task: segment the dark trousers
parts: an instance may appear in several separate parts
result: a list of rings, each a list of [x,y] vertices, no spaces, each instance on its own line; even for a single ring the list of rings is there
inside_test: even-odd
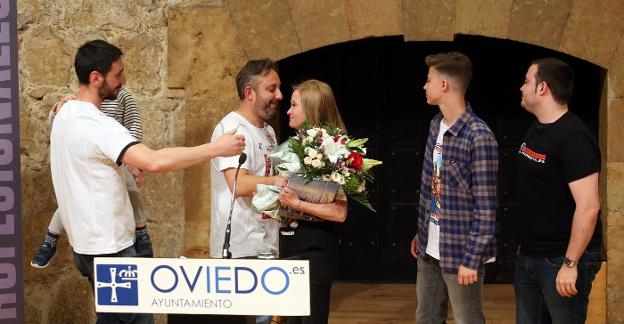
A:
[[[302,317],[287,317],[287,324],[323,324],[328,322],[332,282],[336,276],[337,270],[337,258],[335,254],[322,251],[312,251],[310,252],[302,252],[293,257],[287,257],[290,259],[308,260],[310,267],[310,305],[311,315]]]
[[[592,282],[600,269],[602,261],[600,252],[585,252],[577,264],[578,274],[576,284],[577,294],[572,297],[561,297],[556,290],[556,277],[563,263],[564,256],[548,258],[531,257],[521,254],[517,257],[514,278],[514,287],[516,298],[516,323],[521,324],[535,323],[544,324],[555,323],[566,324],[585,323]]]
[[[114,254],[102,255],[84,255],[73,252],[74,262],[81,274],[89,280],[93,292],[94,290],[94,257],[136,257],[136,251],[134,245],[125,249]],[[154,322],[153,314],[112,313],[102,313],[96,312],[97,320],[96,324],[111,324],[115,323],[132,324],[153,324]]]

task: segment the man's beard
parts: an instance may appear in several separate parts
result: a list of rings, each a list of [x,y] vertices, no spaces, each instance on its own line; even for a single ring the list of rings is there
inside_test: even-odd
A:
[[[277,108],[273,109],[272,107],[271,109],[271,101],[266,101],[268,102],[263,103],[260,105],[256,105],[256,111],[261,118],[266,122],[270,121],[277,111]]]
[[[103,85],[99,90],[99,96],[104,100],[116,100],[117,98],[118,91],[114,91],[118,89],[113,90],[105,81]]]

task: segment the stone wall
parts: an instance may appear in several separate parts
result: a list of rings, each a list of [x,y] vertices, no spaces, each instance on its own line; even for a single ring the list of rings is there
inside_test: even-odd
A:
[[[25,314],[27,323],[85,323],[94,322],[92,293],[86,280],[80,277],[73,264],[69,246],[65,238],[61,240],[57,254],[48,268],[41,270],[30,267],[30,259],[42,239],[56,204],[52,188],[49,165],[49,128],[46,117],[52,104],[65,94],[76,90],[77,84],[73,67],[73,57],[77,48],[86,41],[97,38],[105,39],[118,46],[125,52],[125,65],[128,81],[126,86],[137,100],[144,124],[144,142],[151,147],[183,145],[185,140],[185,97],[166,87],[167,9],[181,1],[120,0],[102,1],[93,0],[65,1],[20,0],[18,4],[21,141],[22,218],[24,228]],[[161,256],[178,256],[181,252],[185,222],[184,215],[183,172],[165,175],[148,175],[143,192],[150,212],[148,227],[154,239],[156,253]]]
[[[385,0],[341,0],[327,1],[305,0],[70,0],[20,0],[18,4],[20,69],[24,246],[26,262],[41,239],[55,205],[49,173],[47,110],[60,96],[76,87],[71,64],[76,48],[87,39],[104,38],[120,46],[126,53],[127,87],[138,98],[145,127],[145,142],[152,147],[199,144],[208,140],[215,123],[237,104],[233,80],[238,69],[250,58],[270,57],[277,60],[315,48],[367,37],[403,35],[406,41],[450,41],[457,33],[502,38],[541,46],[570,54],[599,65],[608,70],[600,117],[600,133],[605,165],[602,184],[603,212],[606,226],[609,269],[619,269],[624,263],[624,257],[618,254],[624,246],[624,219],[622,215],[624,196],[624,134],[621,130],[624,119],[624,23],[621,17],[624,5],[620,0],[591,1],[587,0],[540,1],[524,0]],[[182,253],[193,256],[207,256],[209,221],[209,170],[206,164],[180,174],[149,176],[144,192],[152,215],[148,224],[159,256],[176,256]],[[65,240],[60,243],[60,255],[47,270],[35,270],[25,265],[27,323],[86,323],[93,317],[91,293],[85,280],[79,278],[71,263],[69,249]],[[624,322],[624,271],[607,271],[607,305],[608,323]]]

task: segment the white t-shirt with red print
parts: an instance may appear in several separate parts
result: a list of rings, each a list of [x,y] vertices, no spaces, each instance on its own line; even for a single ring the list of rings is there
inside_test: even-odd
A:
[[[449,128],[441,121],[439,131],[436,142],[435,148],[432,156],[433,160],[433,169],[432,184],[431,188],[432,192],[432,198],[430,210],[430,215],[428,233],[428,242],[426,250],[426,253],[436,259],[440,260],[440,250],[439,248],[440,232],[439,218],[441,214],[441,207],[440,197],[442,193],[441,173],[443,162],[442,158],[443,154],[443,141],[444,135]]]
[[[230,249],[233,258],[256,256],[259,251],[271,250],[277,254],[279,236],[278,231],[280,225],[278,221],[265,216],[256,210],[251,203],[251,197],[237,197],[233,208],[230,241]],[[253,125],[237,112],[231,112],[223,118],[215,128],[211,140],[213,141],[226,132],[237,129],[236,133],[244,136],[246,143],[245,152],[248,157],[240,168],[248,170],[250,175],[263,176],[273,176],[273,169],[268,155],[276,146],[275,131],[266,123],[262,129]],[[232,157],[219,157],[211,160],[211,221],[210,254],[213,258],[222,258],[222,251],[232,196],[232,192],[228,186],[223,173],[224,170],[238,167],[239,156]]]

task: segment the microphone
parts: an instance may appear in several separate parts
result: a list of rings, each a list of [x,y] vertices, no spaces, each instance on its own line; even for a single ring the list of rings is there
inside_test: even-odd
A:
[[[237,179],[238,177],[239,171],[243,163],[246,161],[247,155],[243,151],[239,158],[238,164],[235,175],[233,186],[232,196],[229,214],[226,228],[225,232],[225,236],[222,253],[222,258],[227,259],[231,259],[232,255],[229,249],[230,247],[231,224],[232,216],[233,209],[236,196]]]

